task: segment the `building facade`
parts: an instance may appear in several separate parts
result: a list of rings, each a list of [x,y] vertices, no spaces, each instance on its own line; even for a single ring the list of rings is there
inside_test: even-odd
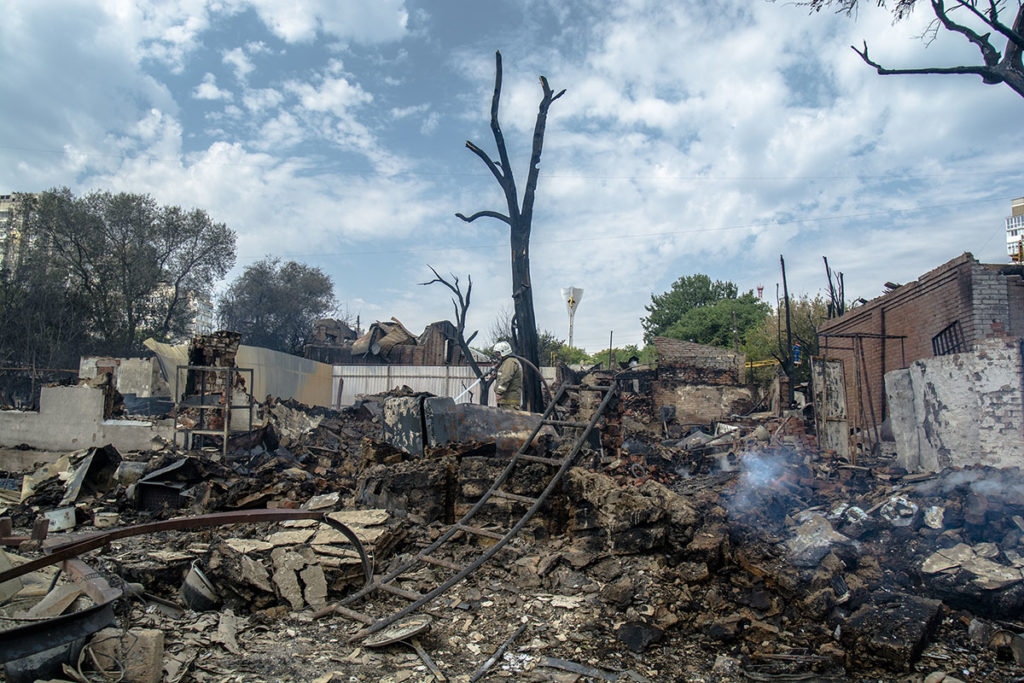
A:
[[[23,206],[25,201],[32,201],[37,195],[30,193],[12,193],[0,195],[0,270],[12,272],[16,269],[20,259],[24,236],[24,218]]]
[[[1021,266],[1001,264],[981,264],[969,253],[965,253],[918,278],[862,305],[850,309],[842,316],[818,326],[820,358],[840,362],[845,380],[846,409],[851,425],[869,429],[879,426],[890,413],[886,404],[884,374],[890,371],[907,368],[912,361],[974,350],[979,342],[992,337],[1024,337],[1024,285]]]
[[[1011,215],[1006,218],[1006,230],[1007,252],[1013,262],[1020,263],[1024,258],[1024,197],[1012,200],[1011,206]]]

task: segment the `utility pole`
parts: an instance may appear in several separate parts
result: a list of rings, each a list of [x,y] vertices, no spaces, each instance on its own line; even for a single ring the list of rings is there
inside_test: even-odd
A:
[[[793,357],[793,349],[790,310],[790,302],[788,292],[788,287],[785,270],[784,258],[780,254],[780,262],[782,273],[784,300],[786,312],[786,321],[787,347],[784,354],[785,362],[785,372],[788,379],[787,405],[792,407],[794,400],[793,371],[794,370]]]

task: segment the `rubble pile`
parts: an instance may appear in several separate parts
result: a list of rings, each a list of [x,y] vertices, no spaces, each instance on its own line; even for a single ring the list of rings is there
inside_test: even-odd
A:
[[[783,680],[1024,680],[1024,573],[1024,480],[1018,470],[980,467],[910,475],[880,457],[847,464],[821,452],[800,416],[753,415],[712,425],[678,425],[639,394],[625,392],[600,425],[604,439],[584,453],[543,508],[507,547],[417,615],[432,618],[428,629],[384,643],[349,639],[362,627],[331,610],[365,582],[363,562],[347,538],[321,520],[305,519],[160,532],[112,540],[81,558],[113,584],[132,587],[120,611],[120,629],[96,633],[79,664],[81,680],[101,680],[97,670],[125,670],[125,680],[213,681],[234,680],[383,681],[486,680],[760,681]],[[224,458],[219,448],[194,452],[119,453],[109,448],[75,452],[23,479],[23,501],[6,507],[14,528],[0,533],[26,559],[37,556],[41,539],[25,539],[40,515],[71,509],[69,532],[230,510],[277,508],[321,511],[354,531],[381,575],[426,547],[480,498],[507,463],[493,442],[454,443],[416,457],[381,442],[381,403],[373,400],[339,413],[279,400],[266,406],[270,424]],[[53,568],[27,575],[2,614],[15,626],[31,612],[53,616],[95,605]],[[477,518],[481,524],[507,527],[526,512],[526,503],[514,498],[490,501]],[[544,464],[522,467],[506,488],[517,497],[536,497],[549,478]],[[422,569],[403,580],[403,591],[427,591],[445,574],[440,567]],[[374,595],[359,610],[387,612],[407,604],[397,595]],[[484,536],[455,547],[455,564],[489,540]],[[533,445],[537,456],[551,456],[563,445],[547,437]],[[588,419],[593,406],[576,400],[572,420]],[[62,536],[51,523],[48,544]]]

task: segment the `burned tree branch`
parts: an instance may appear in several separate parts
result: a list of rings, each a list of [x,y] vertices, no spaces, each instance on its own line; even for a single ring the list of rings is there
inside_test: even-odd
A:
[[[466,222],[472,222],[481,217],[488,217],[496,219],[511,225],[511,221],[509,217],[496,211],[484,210],[475,213],[468,217],[461,213],[456,213],[455,216]]]
[[[977,46],[982,55],[984,61],[987,66],[993,66],[998,63],[1000,57],[999,53],[989,40],[990,33],[981,35],[964,25],[955,22],[949,17],[942,0],[931,0],[932,8],[938,19],[947,30],[964,35],[969,41]],[[959,2],[960,6],[963,6],[963,2]]]
[[[529,256],[529,242],[532,226],[532,216],[547,117],[550,104],[565,94],[565,89],[554,93],[545,77],[540,77],[542,96],[535,124],[528,175],[521,206],[519,202],[515,179],[512,172],[506,145],[499,121],[499,110],[502,82],[502,60],[500,52],[496,52],[495,59],[496,70],[490,110],[490,125],[500,161],[494,162],[488,154],[469,141],[466,147],[484,161],[500,185],[506,201],[507,214],[491,211],[480,211],[468,217],[462,214],[455,215],[468,223],[483,216],[493,218],[509,224],[513,298],[515,313],[513,332],[513,345],[518,355],[526,359],[529,366],[536,366],[539,362],[537,355],[538,339],[530,279]],[[543,408],[540,377],[533,371],[525,376],[523,396],[527,410],[538,411]]]
[[[472,286],[472,277],[467,275],[467,290],[463,293],[457,276],[450,274],[451,281],[442,277],[434,267],[427,264],[436,278],[419,284],[426,286],[436,283],[440,283],[451,291],[454,295],[451,299],[455,313],[455,334],[445,333],[449,340],[458,345],[463,356],[467,361],[481,384],[480,405],[486,405],[489,387],[494,377],[488,379],[478,365],[468,344],[477,336],[477,331],[473,332],[467,340],[465,336],[465,324],[471,300]]]
[[[490,158],[486,152],[472,142],[467,140],[465,146],[471,151],[483,160],[485,164],[500,184],[504,184],[504,173],[500,166]]]
[[[992,68],[985,66],[926,67],[921,68],[893,69],[885,67],[869,58],[867,45],[865,41],[863,51],[851,46],[852,50],[858,54],[867,64],[875,68],[879,75],[941,74],[972,74],[981,76],[986,83],[998,83],[1003,79],[996,74]]]
[[[995,2],[990,0],[988,13],[978,10],[974,3],[968,2],[964,0],[958,0],[958,5],[966,9],[986,24],[1001,34],[1013,43],[1024,48],[1024,36],[1002,22],[998,20],[999,10]],[[1024,9],[1023,5],[1018,12],[1018,17]]]

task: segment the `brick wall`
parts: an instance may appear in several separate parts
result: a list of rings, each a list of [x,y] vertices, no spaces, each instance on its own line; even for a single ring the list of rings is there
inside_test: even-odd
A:
[[[819,326],[819,347],[823,356],[843,361],[847,390],[847,404],[851,425],[871,426],[871,407],[879,423],[887,416],[883,379],[885,372],[905,367],[914,360],[933,357],[932,338],[954,322],[959,322],[966,349],[970,349],[980,339],[992,333],[991,319],[1002,320],[1007,328],[1011,326],[1006,303],[1008,299],[1006,277],[978,263],[970,253],[965,253],[883,296],[850,310],[843,316]],[[905,339],[863,338],[859,340],[827,335],[858,334],[901,336]],[[863,349],[863,361],[856,351],[858,343]]]
[[[726,349],[663,337],[655,337],[654,342],[658,355],[658,379],[673,379],[681,382],[711,384],[739,384],[743,381],[745,366],[745,354],[734,352]]]
[[[972,288],[972,302],[973,308],[971,317],[974,330],[972,337],[975,343],[994,334],[1005,334],[1010,327],[1008,300],[1008,280],[995,269],[976,263],[971,266]]]

